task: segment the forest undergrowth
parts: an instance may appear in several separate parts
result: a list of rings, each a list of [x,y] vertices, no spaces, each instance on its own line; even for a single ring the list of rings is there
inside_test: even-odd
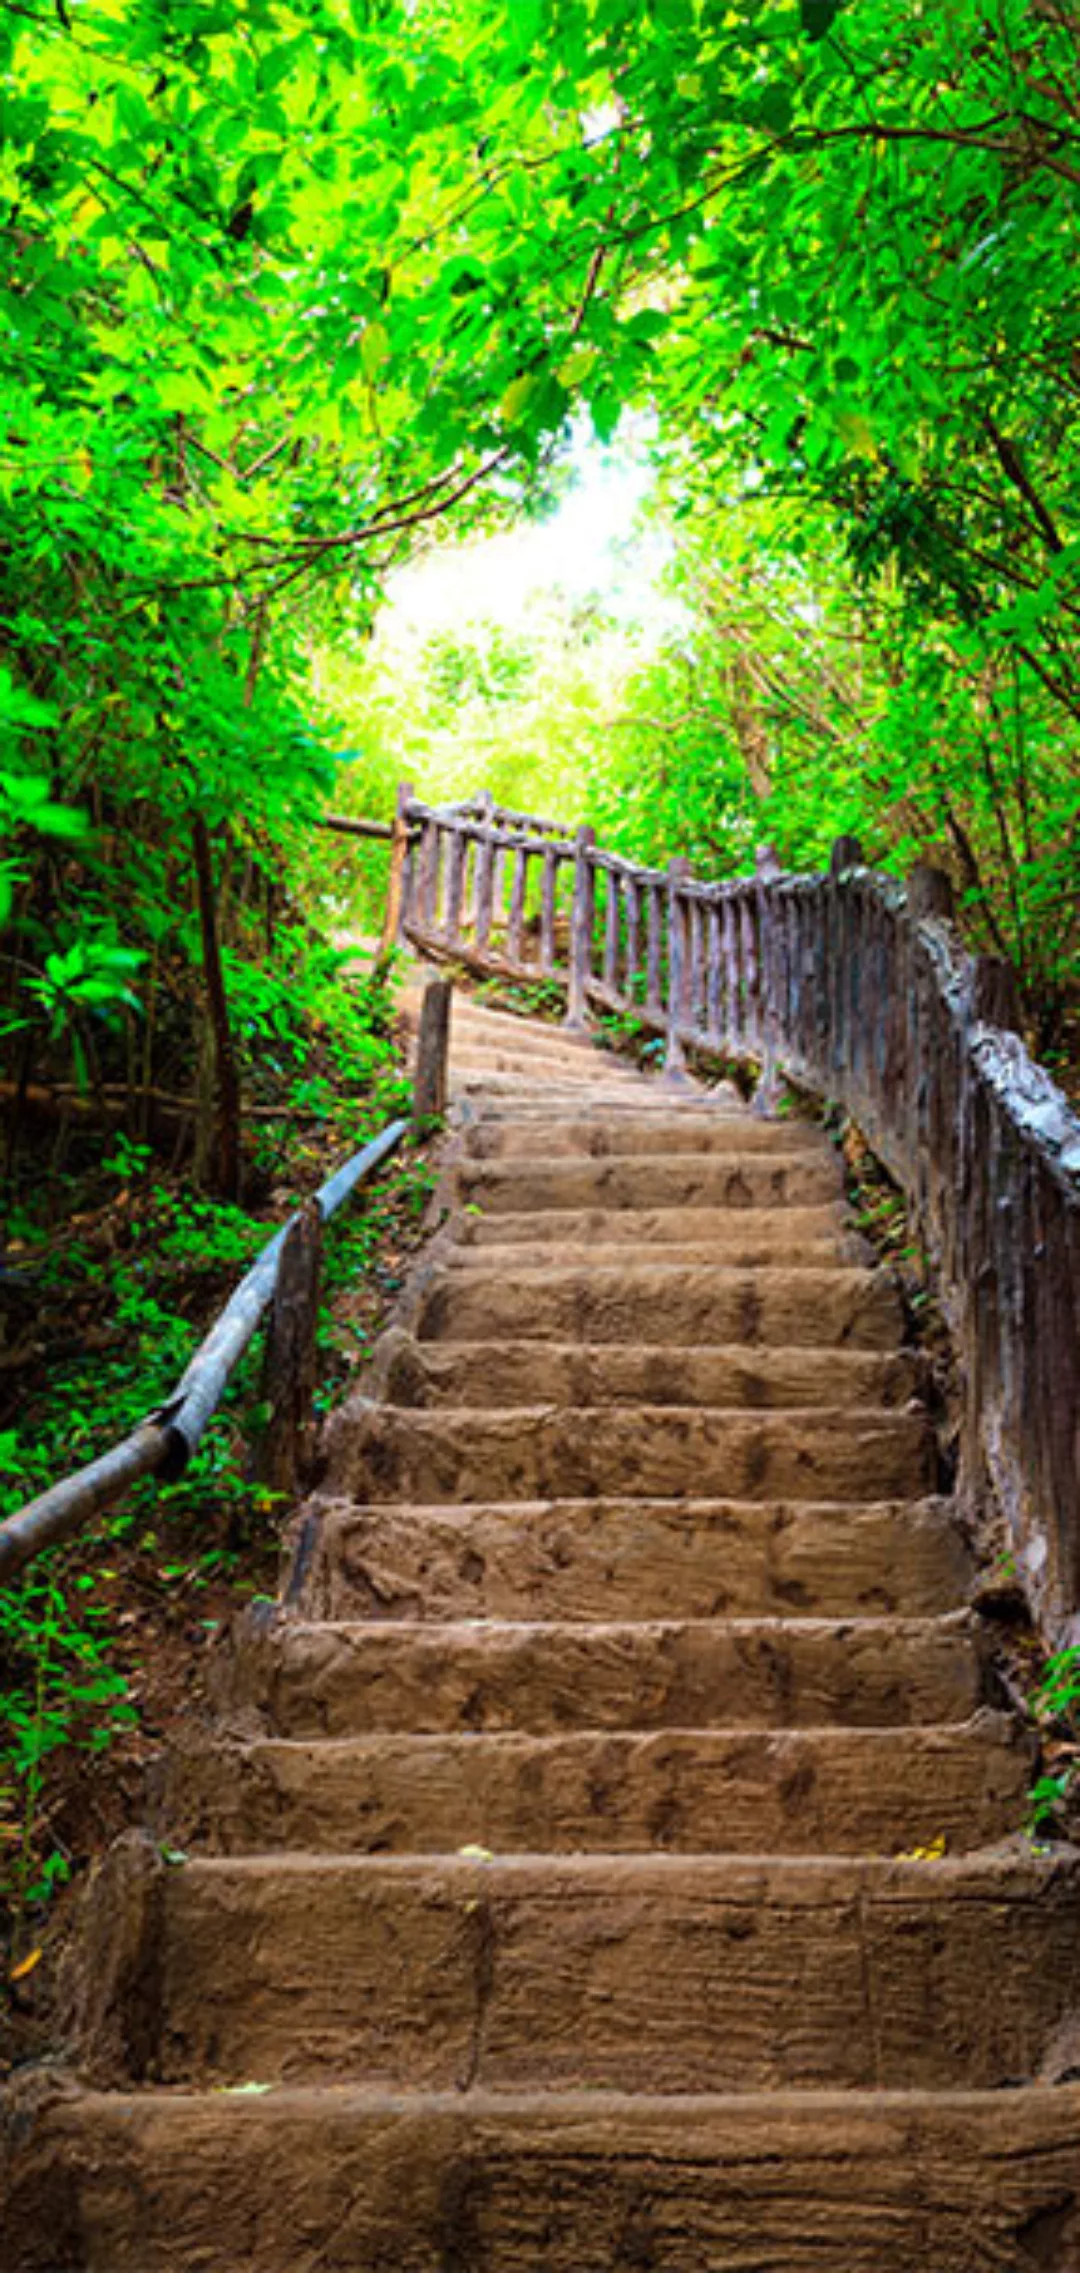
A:
[[[348,952],[324,950],[321,976],[334,969],[333,1010],[288,1003],[287,1036],[259,1049],[261,1107],[244,1148],[244,1207],[194,1186],[187,1170],[116,1127],[107,1143],[80,1119],[45,1173],[31,1144],[10,1162],[11,1211],[0,1299],[0,1516],[107,1449],[167,1396],[241,1273],[294,1204],[408,1104],[387,973],[357,975]],[[200,1692],[206,1644],[246,1601],[277,1592],[280,1531],[292,1508],[259,1480],[258,1449],[265,1416],[260,1335],[254,1340],[182,1481],[166,1486],[148,1478],[78,1538],[37,1558],[0,1596],[0,1917],[9,2060],[48,2043],[56,1958],[66,1923],[62,1894],[103,1846],[142,1810],[148,1769]],[[398,1288],[405,1257],[417,1239],[433,1181],[424,1144],[412,1142],[327,1226],[318,1335],[317,1413],[325,1413],[348,1386]]]

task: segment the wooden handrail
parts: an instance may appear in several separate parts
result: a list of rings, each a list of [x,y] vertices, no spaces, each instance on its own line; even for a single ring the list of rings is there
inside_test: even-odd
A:
[[[488,797],[440,809],[409,795],[410,842],[403,863],[400,934],[428,956],[515,981],[554,984],[565,994],[568,1023],[582,1024],[590,1008],[632,1014],[666,1043],[666,1075],[680,1080],[686,1050],[751,1059],[762,1069],[758,1109],[772,1109],[777,1079],[785,1074],[846,1107],[905,1192],[918,1235],[936,1265],[965,1380],[959,1488],[975,1508],[992,1500],[1005,1518],[1035,1609],[1057,1637],[1080,1624],[1080,1120],[1017,1036],[1016,986],[1006,968],[968,953],[955,927],[948,878],[919,866],[905,885],[865,865],[856,839],[839,839],[827,875],[783,875],[771,855],[759,856],[756,874],[718,883],[641,866],[577,834],[498,811]]]
[[[146,1416],[128,1436],[102,1456],[62,1480],[0,1522],[0,1581],[9,1579],[40,1552],[75,1533],[145,1475],[154,1474],[167,1483],[183,1475],[235,1369],[277,1293],[283,1257],[291,1251],[313,1208],[324,1225],[395,1151],[409,1132],[410,1121],[399,1117],[338,1168],[267,1242],[202,1341],[171,1396]],[[449,1004],[445,982],[435,981],[429,991],[439,997],[434,1017],[427,1016],[422,1088],[414,1103],[413,1124],[441,1110],[449,1032]]]

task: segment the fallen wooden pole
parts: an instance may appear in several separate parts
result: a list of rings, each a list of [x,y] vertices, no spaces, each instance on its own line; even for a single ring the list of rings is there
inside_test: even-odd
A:
[[[394,824],[368,819],[335,814],[322,814],[318,819],[319,826],[337,833],[390,843],[394,838]]]
[[[150,1472],[169,1482],[182,1476],[233,1373],[273,1296],[283,1245],[302,1211],[297,1211],[265,1246],[194,1355],[171,1398],[144,1419],[130,1435],[102,1457],[53,1486],[0,1523],[0,1581],[11,1577],[38,1553],[69,1536]],[[355,1188],[391,1155],[408,1133],[408,1121],[398,1118],[333,1174],[313,1196],[324,1224]]]

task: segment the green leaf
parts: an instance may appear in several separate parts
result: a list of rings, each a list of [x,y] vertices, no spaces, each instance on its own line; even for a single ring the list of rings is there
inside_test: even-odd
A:
[[[802,29],[810,40],[819,41],[827,35],[844,4],[844,0],[800,0],[800,16]]]

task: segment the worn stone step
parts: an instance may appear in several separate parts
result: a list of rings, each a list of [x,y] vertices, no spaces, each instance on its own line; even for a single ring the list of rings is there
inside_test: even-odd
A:
[[[501,1044],[473,1041],[451,1041],[449,1063],[453,1075],[486,1078],[493,1075],[513,1075],[544,1081],[550,1075],[562,1084],[603,1085],[634,1083],[638,1078],[634,1069],[607,1055],[595,1051],[578,1053],[571,1050],[534,1052]]]
[[[923,1373],[915,1353],[801,1348],[748,1348],[739,1345],[585,1344],[526,1341],[420,1342],[400,1328],[390,1328],[376,1343],[366,1384],[373,1394],[399,1406],[474,1405],[491,1407],[518,1404],[526,1384],[533,1399],[563,1407],[618,1404],[709,1405],[754,1409],[778,1406],[903,1406],[919,1393]]]
[[[646,2092],[999,2088],[1035,2081],[1072,2019],[1080,1960],[1080,1859],[1045,1861],[1023,1854],[986,1861],[878,1863],[828,1857],[807,1861],[651,1858],[275,1858],[194,1860],[162,1877],[155,1923],[161,1975],[155,2079],[166,2082],[349,2081],[439,2090],[616,2089]]]
[[[284,2088],[262,2095],[180,2092],[30,2094],[18,2124],[21,2162],[6,2205],[9,2273],[300,2273],[557,2273],[1073,2273],[1080,2260],[1080,2086],[995,2092],[791,2093],[675,2096],[617,2093],[382,2092],[358,2087]]]
[[[516,1041],[531,1049],[564,1046],[592,1052],[598,1047],[591,1034],[567,1026],[562,1019],[546,1020],[495,1008],[468,998],[456,992],[453,1000],[451,1016],[452,1035],[472,1034]],[[407,1032],[416,1032],[424,999],[422,990],[406,990],[399,998],[399,1008]]]
[[[169,1821],[185,1845],[193,1837],[232,1853],[278,1848],[339,1852],[433,1853],[477,1844],[494,1852],[588,1853],[891,1854],[944,1837],[950,1850],[975,1849],[1016,1831],[1024,1820],[1034,1750],[1006,1717],[985,1710],[961,1726],[894,1730],[683,1731],[393,1735],[315,1740],[263,1738],[219,1744],[174,1761]]]
[[[775,1619],[604,1622],[589,1626],[565,1622],[306,1622],[287,1617],[254,1619],[221,1667],[218,1685],[230,1709],[256,1709],[276,1735],[304,1737],[366,1733],[513,1730],[544,1734],[574,1728],[893,1726],[966,1719],[980,1703],[986,1677],[974,1625],[964,1612],[938,1618],[837,1620]]]
[[[792,1152],[683,1154],[676,1160],[644,1154],[606,1158],[540,1157],[504,1160],[462,1159],[454,1171],[459,1202],[479,1206],[484,1214],[518,1214],[545,1209],[779,1208],[837,1201],[842,1185],[836,1159],[802,1149]]]
[[[661,1606],[666,1617],[929,1615],[963,1604],[972,1582],[972,1563],[946,1501],[871,1505],[709,1501],[697,1498],[489,1503],[458,1507],[359,1508],[349,1502],[319,1501],[306,1518],[304,1609],[311,1617],[560,1619],[586,1623],[654,1617]]]
[[[632,1259],[638,1247],[696,1246],[722,1262],[744,1264],[743,1257],[751,1254],[756,1262],[869,1260],[869,1252],[854,1233],[841,1205],[825,1203],[814,1206],[779,1209],[737,1208],[588,1209],[484,1212],[473,1205],[453,1212],[446,1229],[457,1245],[479,1249],[517,1247],[535,1254],[541,1262],[557,1259],[544,1253],[547,1248],[573,1251],[616,1249],[615,1262]]]
[[[536,1103],[549,1115],[554,1110],[578,1113],[584,1101],[605,1112],[628,1101],[639,1105],[649,1094],[649,1078],[630,1073],[624,1077],[618,1068],[611,1079],[573,1080],[562,1075],[538,1070],[526,1072],[492,1072],[457,1068],[451,1059],[449,1070],[449,1088],[454,1099],[461,1100],[465,1111],[478,1100],[486,1104],[496,1098],[512,1104]]]
[[[489,1112],[467,1124],[462,1133],[462,1147],[473,1159],[526,1161],[540,1154],[549,1159],[665,1157],[688,1155],[801,1155],[836,1166],[838,1158],[823,1133],[811,1124],[797,1121],[771,1122],[707,1099],[672,1108],[659,1093],[646,1110],[636,1100],[616,1112],[578,1112],[555,1119],[541,1107],[532,1115]]]
[[[743,1499],[866,1500],[919,1496],[934,1487],[936,1456],[933,1437],[923,1410],[822,1409],[745,1411],[664,1406],[581,1407],[564,1411],[548,1407],[400,1409],[354,1398],[343,1409],[333,1438],[328,1487],[371,1504],[387,1501],[460,1502],[622,1494],[728,1493]]]
[[[802,1238],[784,1246],[768,1233],[760,1239],[748,1230],[740,1237],[737,1230],[720,1244],[702,1236],[690,1241],[675,1239],[636,1244],[631,1237],[616,1235],[611,1242],[541,1240],[501,1245],[494,1235],[486,1244],[455,1243],[451,1227],[447,1241],[440,1245],[439,1256],[446,1268],[456,1271],[499,1270],[509,1277],[532,1270],[560,1267],[619,1268],[627,1258],[646,1259],[654,1255],[665,1263],[708,1268],[716,1262],[744,1270],[775,1264],[780,1254],[801,1268],[824,1268],[843,1263],[865,1263],[870,1253],[857,1234]],[[493,1232],[500,1218],[489,1218]],[[542,1215],[530,1220],[543,1225]]]
[[[795,1268],[771,1264],[749,1272],[722,1265],[690,1265],[651,1258],[616,1265],[520,1266],[513,1280],[501,1271],[476,1268],[465,1273],[432,1263],[424,1274],[411,1307],[418,1338],[473,1342],[497,1338],[639,1344],[646,1332],[652,1344],[730,1344],[896,1350],[904,1339],[904,1315],[897,1286],[888,1272],[849,1266]]]

